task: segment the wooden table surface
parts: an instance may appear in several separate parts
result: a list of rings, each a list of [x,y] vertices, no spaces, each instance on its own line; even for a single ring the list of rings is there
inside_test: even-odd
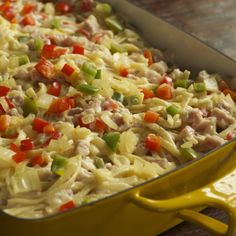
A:
[[[182,29],[187,32],[190,33],[204,41],[210,45],[236,60],[236,0],[161,0],[128,0],[148,10],[177,27]],[[185,222],[163,234],[160,236],[186,236],[190,235],[195,236],[209,236],[210,234],[196,226]],[[202,212],[208,215],[216,218],[224,222],[227,222],[227,216],[221,211],[214,209],[207,209]]]

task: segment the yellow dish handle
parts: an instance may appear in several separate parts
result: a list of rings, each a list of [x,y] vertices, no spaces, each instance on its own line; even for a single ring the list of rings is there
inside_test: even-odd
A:
[[[236,228],[236,169],[226,176],[200,189],[194,191],[171,199],[163,200],[156,200],[141,196],[140,190],[139,190],[131,196],[133,203],[137,205],[142,208],[158,212],[175,212],[179,218],[196,224],[204,228],[209,231],[215,235],[219,235],[230,236],[234,235]],[[204,206],[212,206],[224,210],[228,214],[230,219],[229,226],[215,219],[193,210],[190,208],[201,207]]]

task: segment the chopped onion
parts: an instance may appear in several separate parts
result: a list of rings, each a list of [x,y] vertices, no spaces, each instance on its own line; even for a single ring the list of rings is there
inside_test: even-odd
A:
[[[116,123],[111,119],[109,112],[104,112],[101,116],[102,121],[108,126],[113,129],[116,130],[118,129],[118,127]]]
[[[37,191],[41,191],[41,185],[37,170],[35,169],[30,169],[20,174],[15,175],[10,178],[10,186],[13,193],[14,194],[22,193],[27,192]]]
[[[43,94],[41,95],[40,95],[37,101],[38,108],[39,107],[44,109],[48,109],[52,102],[55,97],[51,95],[47,94]]]

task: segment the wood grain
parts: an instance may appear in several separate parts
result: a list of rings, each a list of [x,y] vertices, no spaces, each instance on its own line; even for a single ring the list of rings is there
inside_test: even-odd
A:
[[[157,0],[131,0],[129,1],[143,8],[145,8],[160,17],[179,28],[199,38],[211,46],[217,49],[236,60],[236,1],[234,0]],[[210,234],[196,226],[185,222],[166,232],[160,236],[209,236]],[[209,208],[203,211],[203,213],[210,216],[218,219],[224,222],[227,222],[227,215],[223,212],[219,210]]]

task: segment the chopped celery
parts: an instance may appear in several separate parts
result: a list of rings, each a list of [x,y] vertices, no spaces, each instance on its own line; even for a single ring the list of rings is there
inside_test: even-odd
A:
[[[167,113],[171,115],[172,116],[174,116],[180,112],[179,108],[177,106],[173,105],[170,106],[166,108]]]
[[[61,24],[61,21],[58,19],[54,19],[51,23],[51,27],[52,29],[56,29],[60,28]]]
[[[95,66],[93,64],[86,62],[84,63],[83,64],[81,70],[88,75],[94,78],[97,74],[97,70]]]
[[[114,33],[118,33],[122,31],[124,30],[122,29],[124,29],[122,25],[118,20],[116,17],[112,16],[113,17],[109,17],[105,18],[105,23],[107,24],[108,28],[112,30]]]
[[[18,58],[18,62],[20,66],[23,65],[24,65],[29,63],[29,59],[27,55],[23,55]]]
[[[198,155],[194,149],[190,148],[180,148],[180,152],[182,157],[188,160],[192,160],[197,158],[198,156]]]
[[[101,14],[104,15],[110,15],[112,12],[112,8],[109,4],[105,3],[98,3],[96,6],[96,11]]]
[[[205,92],[206,90],[205,84],[203,83],[194,83],[193,85],[195,93],[196,92]]]
[[[101,69],[97,70],[97,72],[95,78],[96,79],[101,79]]]
[[[121,93],[115,92],[114,91],[112,98],[113,99],[122,103],[124,99],[124,97]]]
[[[109,148],[114,152],[116,151],[117,145],[119,141],[120,137],[120,133],[116,132],[111,132],[109,133],[108,133],[103,136],[103,140],[104,140]]]
[[[86,84],[82,84],[78,86],[77,85],[77,90],[85,94],[90,95],[96,94],[99,90],[99,89],[91,85]]]
[[[40,38],[35,38],[34,43],[34,48],[36,51],[40,51],[43,47],[44,43],[42,39]]]
[[[36,101],[26,96],[24,99],[24,103],[23,107],[24,115],[25,116],[29,115],[30,113],[37,114],[38,110],[37,106]]]
[[[112,42],[111,45],[110,50],[112,54],[113,54],[117,52],[122,53],[127,51],[122,47],[122,46],[117,43]]]
[[[51,167],[51,171],[55,174],[61,176],[64,174],[65,166],[67,165],[68,161],[66,158],[60,155],[56,154],[53,158],[53,161]]]
[[[181,80],[176,80],[174,83],[174,87],[177,88],[177,87],[188,88],[189,83],[188,80],[180,79]]]
[[[96,157],[95,158],[95,166],[98,168],[104,168],[105,166],[105,164],[102,158]]]

